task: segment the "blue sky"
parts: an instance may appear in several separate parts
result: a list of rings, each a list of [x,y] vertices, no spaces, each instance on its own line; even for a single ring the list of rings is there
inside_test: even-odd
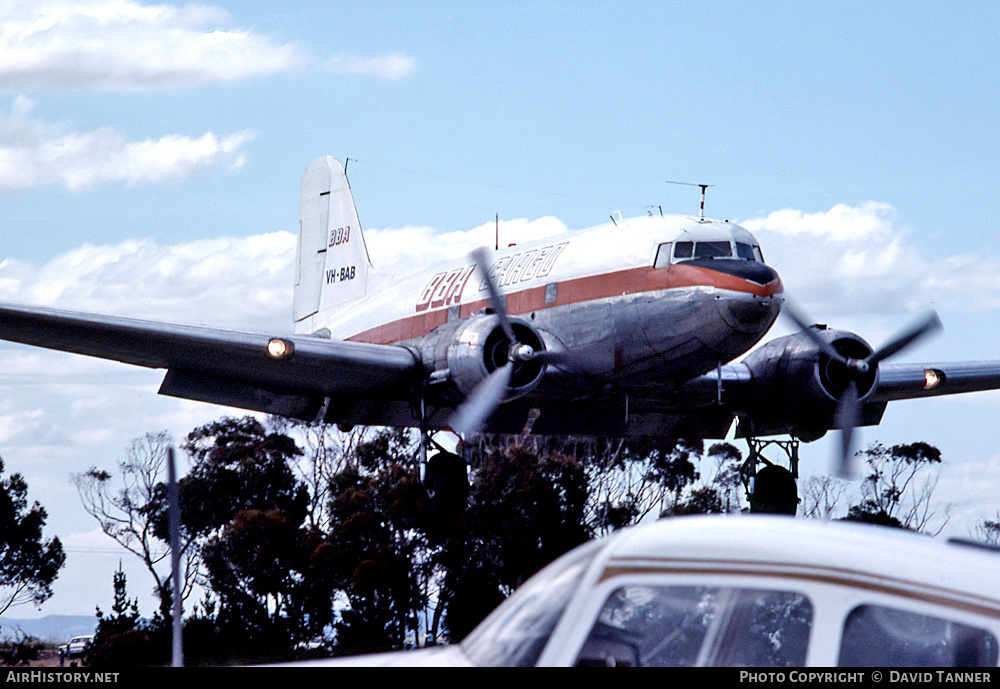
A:
[[[545,2],[453,3],[219,2],[182,6],[125,0],[36,1],[0,4],[0,299],[167,320],[290,331],[290,285],[300,174],[316,156],[351,158],[348,172],[376,267],[415,268],[434,255],[435,241],[471,247],[498,213],[511,234],[555,226],[582,228],[659,204],[668,212],[696,213],[698,191],[665,180],[710,183],[707,214],[739,221],[756,233],[790,293],[818,320],[857,331],[876,345],[927,307],[939,310],[946,332],[905,357],[929,361],[998,358],[997,325],[1000,308],[998,79],[1000,11],[995,3],[927,3]],[[0,349],[0,455],[50,510],[51,526],[73,549],[66,581],[97,577],[97,590],[63,587],[41,612],[92,612],[94,604],[108,605],[117,554],[102,549],[67,477],[97,462],[111,468],[132,439],[149,430],[171,429],[178,437],[225,410],[156,397],[160,374],[4,344]],[[950,464],[938,490],[957,505],[950,528],[964,535],[975,518],[996,512],[1000,394],[984,393],[957,399],[892,404],[881,427],[863,431],[864,441],[938,443]],[[803,449],[805,470],[826,470],[829,449],[823,442]]]

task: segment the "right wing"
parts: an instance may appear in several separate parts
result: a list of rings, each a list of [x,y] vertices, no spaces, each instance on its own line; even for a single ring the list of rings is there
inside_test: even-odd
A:
[[[332,340],[311,336],[273,336],[195,326],[178,325],[44,308],[0,303],[0,339],[41,347],[108,359],[145,367],[168,369],[160,393],[169,395],[307,419],[326,416],[332,405],[339,406],[341,400],[405,400],[423,371],[415,353],[405,347]],[[294,347],[289,355],[279,358],[268,355],[268,342],[277,338]]]

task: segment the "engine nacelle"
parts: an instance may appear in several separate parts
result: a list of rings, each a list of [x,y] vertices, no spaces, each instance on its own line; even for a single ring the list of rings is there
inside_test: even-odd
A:
[[[874,366],[862,376],[848,376],[843,363],[831,358],[803,333],[796,333],[767,343],[747,356],[743,362],[749,369],[754,381],[752,407],[754,411],[749,424],[741,424],[740,434],[761,436],[786,433],[805,441],[815,440],[836,426],[836,415],[839,401],[853,378],[862,406],[862,426],[879,420],[866,417],[866,412],[882,411],[864,408],[863,402],[877,384],[878,369]],[[821,338],[829,342],[836,351],[848,359],[863,360],[873,351],[870,345],[854,333],[830,330],[813,325]]]
[[[498,317],[494,315],[477,315],[465,320],[447,324],[429,334],[419,346],[425,366],[430,372],[448,370],[448,378],[463,397],[468,395],[490,374],[508,363],[510,343],[503,331]],[[526,394],[536,387],[544,374],[546,365],[538,360],[515,360],[510,384],[504,397],[505,402]],[[534,352],[544,351],[545,347],[542,337],[532,326],[520,319],[511,318],[511,326],[520,345],[527,345]]]

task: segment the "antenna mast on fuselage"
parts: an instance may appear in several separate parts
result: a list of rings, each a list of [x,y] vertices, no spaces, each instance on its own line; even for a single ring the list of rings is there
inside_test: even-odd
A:
[[[716,186],[712,184],[701,184],[673,181],[666,181],[666,183],[676,184],[690,186],[695,186],[701,188],[701,200],[699,217],[699,221],[704,221],[704,213],[706,190],[706,188]]]

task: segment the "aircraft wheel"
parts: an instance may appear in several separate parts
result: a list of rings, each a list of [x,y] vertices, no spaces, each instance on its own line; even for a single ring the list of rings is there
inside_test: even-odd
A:
[[[795,515],[799,501],[796,482],[790,471],[779,466],[771,465],[763,468],[754,475],[754,490],[750,499],[751,513],[781,514]]]

